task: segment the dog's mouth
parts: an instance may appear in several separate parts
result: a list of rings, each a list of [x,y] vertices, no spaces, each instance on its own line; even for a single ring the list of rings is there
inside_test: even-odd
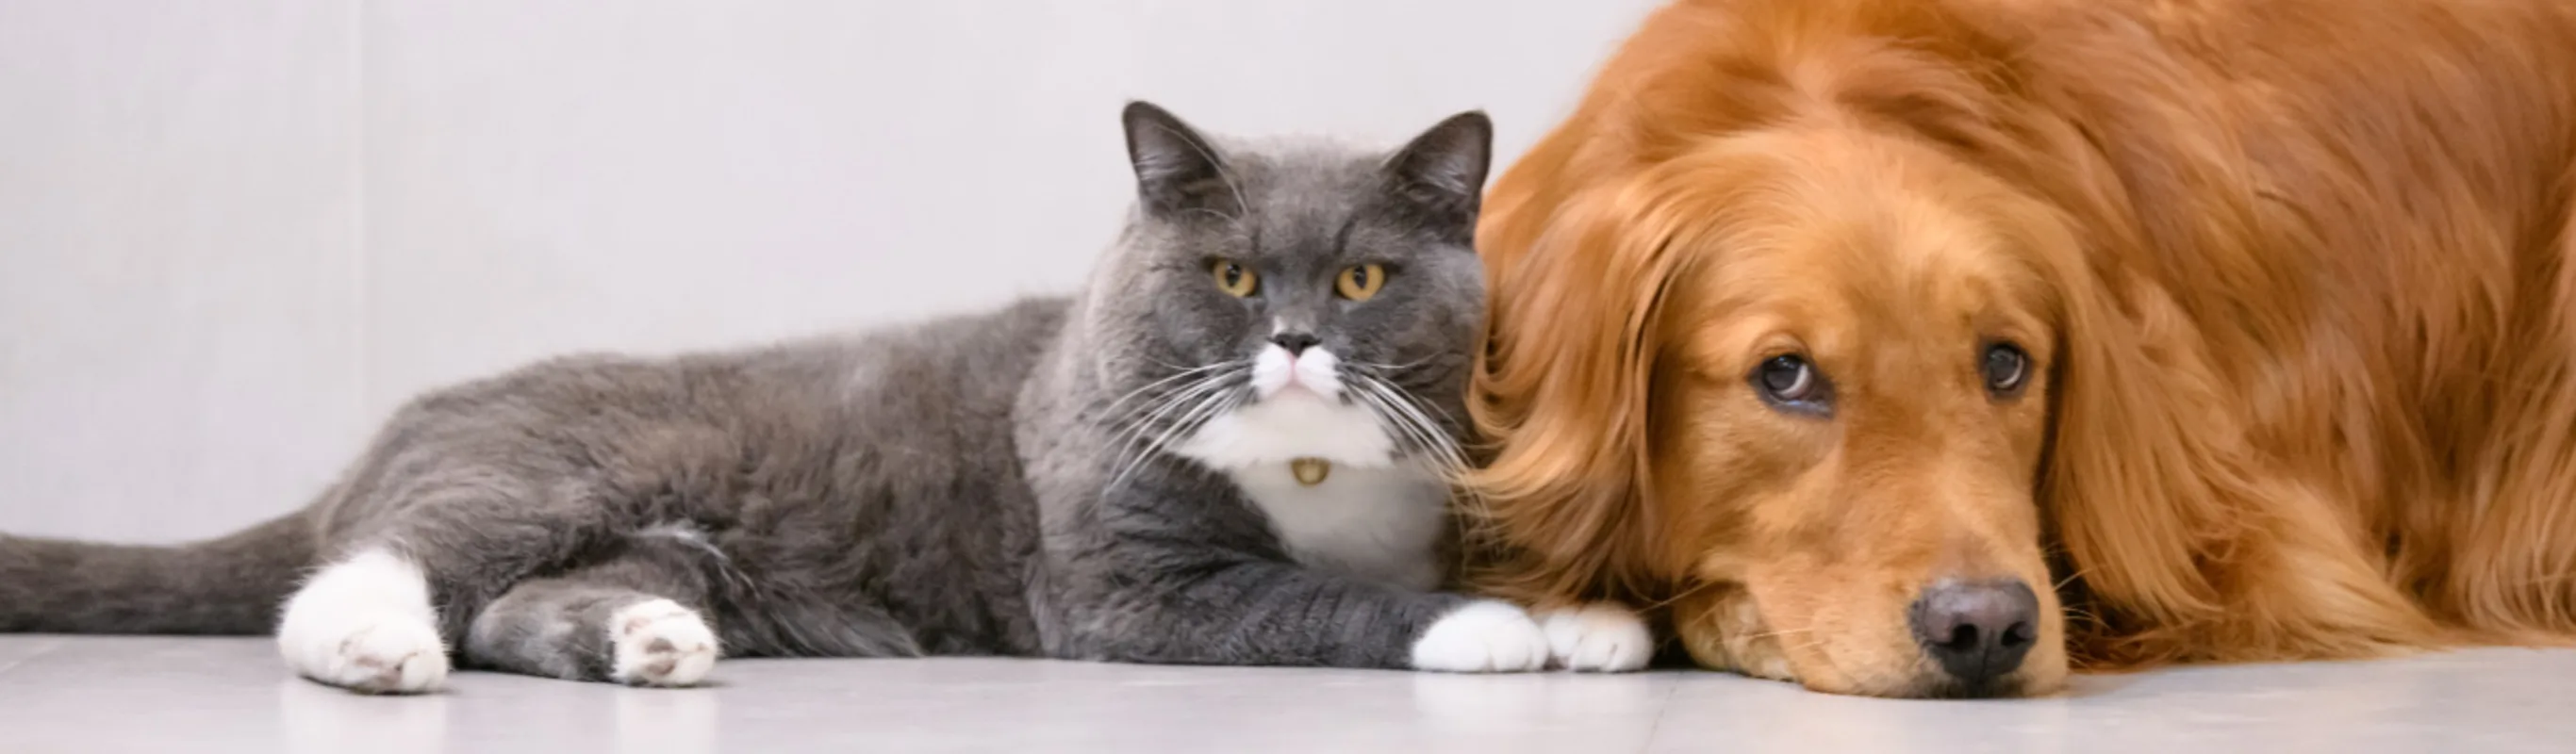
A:
[[[2030,697],[2053,692],[2063,675],[2063,653],[2046,646],[2039,621],[2013,596],[2015,583],[1938,584],[1878,631],[1868,626],[1805,625],[1783,629],[1766,620],[1751,592],[1738,584],[1707,588],[1674,602],[1673,625],[1681,643],[1696,663],[1705,668],[1797,683],[1811,690],[1844,695],[1918,699],[1984,699]]]

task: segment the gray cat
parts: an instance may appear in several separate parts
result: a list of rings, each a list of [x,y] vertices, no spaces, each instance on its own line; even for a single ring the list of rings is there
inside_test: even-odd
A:
[[[1223,148],[1156,107],[1133,102],[1123,118],[1140,197],[1131,221],[1080,297],[1027,300],[999,311],[858,335],[675,359],[568,357],[422,396],[398,411],[354,467],[311,507],[223,539],[174,548],[0,537],[0,631],[277,634],[283,657],[301,675],[354,691],[409,693],[437,689],[451,665],[659,687],[697,684],[719,656],[1024,655],[1135,662],[1304,665],[1467,671],[1634,668],[1648,651],[1642,625],[1617,610],[1568,611],[1542,626],[1517,606],[1441,593],[1450,523],[1444,474],[1459,465],[1463,383],[1480,336],[1483,292],[1471,237],[1490,154],[1490,124],[1479,112],[1453,116],[1389,155],[1311,144]]]

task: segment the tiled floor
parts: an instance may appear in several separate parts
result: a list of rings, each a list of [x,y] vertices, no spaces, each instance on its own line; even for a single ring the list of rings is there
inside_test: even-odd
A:
[[[455,676],[448,694],[409,698],[358,697],[286,677],[265,640],[0,636],[0,752],[361,752],[365,754],[555,752],[1011,751],[1550,752],[1557,754],[1636,751],[2153,752],[2576,751],[2576,651],[2479,650],[2373,663],[2211,668],[2081,679],[2069,696],[2036,700],[1960,702],[1887,701],[1817,695],[1785,685],[1703,673],[1473,677],[1362,671],[1147,667],[984,659],[904,661],[726,661],[714,689],[646,690],[479,673]]]

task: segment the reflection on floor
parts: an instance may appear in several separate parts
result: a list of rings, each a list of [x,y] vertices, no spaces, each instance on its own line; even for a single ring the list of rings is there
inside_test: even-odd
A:
[[[2078,680],[2072,694],[2042,700],[1930,702],[1831,697],[1773,683],[1713,674],[1463,676],[1332,670],[1155,667],[986,659],[880,661],[730,660],[719,666],[713,689],[647,690],[480,673],[455,675],[448,694],[408,698],[355,696],[286,677],[265,640],[0,636],[0,751],[21,754],[65,752],[490,752],[1092,751],[1403,752],[1845,751],[2444,752],[2576,751],[2576,651],[2477,650],[2370,663],[2204,668]]]

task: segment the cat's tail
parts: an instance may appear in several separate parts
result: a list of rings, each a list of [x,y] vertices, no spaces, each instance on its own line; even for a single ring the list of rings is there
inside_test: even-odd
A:
[[[217,539],[172,546],[122,545],[0,535],[0,633],[24,632],[111,634],[263,634],[272,632],[279,609],[316,557],[318,537],[311,514],[299,511]]]

